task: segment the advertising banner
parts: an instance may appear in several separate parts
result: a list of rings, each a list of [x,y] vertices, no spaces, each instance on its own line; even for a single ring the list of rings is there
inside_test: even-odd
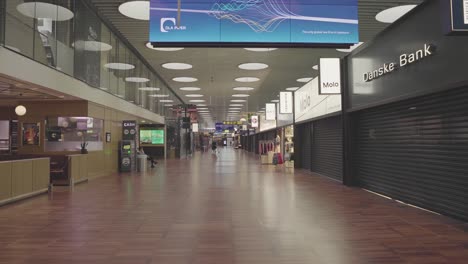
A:
[[[293,112],[293,93],[291,92],[280,92],[280,96],[279,113],[282,114],[292,114]]]
[[[346,44],[359,43],[358,8],[358,0],[219,0],[200,0],[196,1],[188,0],[150,0],[150,40],[153,44],[182,43],[186,45],[198,45],[205,43],[217,44],[230,43],[297,44]]]
[[[251,117],[251,127],[254,128],[258,128],[259,124],[258,120],[258,116],[254,115],[252,116]]]
[[[266,115],[266,120],[272,121],[276,120],[276,104],[274,103],[267,103],[266,106],[266,111],[265,109]]]

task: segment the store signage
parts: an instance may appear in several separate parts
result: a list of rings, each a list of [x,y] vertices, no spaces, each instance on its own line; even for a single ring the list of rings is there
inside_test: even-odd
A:
[[[279,108],[280,114],[292,114],[293,112],[293,93],[291,92],[280,92],[280,106]]]
[[[266,120],[271,121],[277,120],[276,119],[276,104],[274,103],[267,103],[266,106],[266,111],[265,109],[266,115]]]
[[[319,67],[320,71],[319,78],[320,87],[319,88],[319,94],[341,94],[341,64],[339,58],[321,58],[320,60]]]
[[[192,126],[192,132],[196,133],[199,132],[199,124],[197,123],[193,123]]]
[[[449,12],[450,16],[450,24],[448,29],[448,33],[459,33],[457,34],[463,33],[467,34],[468,32],[468,0],[450,0],[446,2],[444,0],[444,3],[450,4],[450,8]]]
[[[223,44],[246,44],[251,43],[260,45],[268,44],[272,46],[280,44],[298,45],[311,44],[327,45],[346,44],[353,44],[359,42],[358,0],[316,0],[312,1],[302,0],[240,0],[230,1],[208,0],[199,1],[175,0],[168,1],[150,0],[150,41],[156,45],[182,44],[186,46],[198,46],[206,44],[216,45]]]
[[[256,128],[258,128],[259,123],[258,122],[258,116],[251,116],[251,127]]]
[[[266,116],[262,114],[262,115],[259,116],[259,131],[264,131],[274,129],[276,128],[277,124],[276,120],[266,120]]]
[[[399,56],[399,62],[395,62],[385,63],[379,68],[369,72],[364,73],[363,77],[365,82],[368,82],[376,79],[393,72],[399,69],[407,66],[433,55],[435,52],[436,47],[431,44],[424,44],[424,47],[414,52],[410,53],[405,53]]]
[[[122,121],[122,139],[125,140],[135,140],[136,138],[136,128],[137,124],[136,121],[132,120],[125,120],[127,121]]]

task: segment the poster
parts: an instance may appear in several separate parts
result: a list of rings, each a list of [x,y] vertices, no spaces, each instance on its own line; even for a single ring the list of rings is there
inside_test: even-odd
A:
[[[38,123],[23,123],[22,134],[23,132],[23,145],[33,145],[38,146],[40,143],[40,124]]]

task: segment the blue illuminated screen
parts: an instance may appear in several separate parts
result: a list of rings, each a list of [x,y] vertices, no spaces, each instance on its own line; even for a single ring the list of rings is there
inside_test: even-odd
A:
[[[351,44],[359,41],[357,0],[221,0],[217,1],[211,0],[150,0],[150,42],[156,43],[270,43],[339,44]]]

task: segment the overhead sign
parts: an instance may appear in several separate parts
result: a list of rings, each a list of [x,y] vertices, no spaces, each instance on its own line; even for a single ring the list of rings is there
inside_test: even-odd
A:
[[[197,123],[192,123],[192,132],[196,133],[199,132],[199,124]]]
[[[467,34],[468,32],[468,0],[450,0],[446,2],[444,0],[444,3],[450,4],[450,24],[449,33],[462,33]]]
[[[430,44],[425,44],[422,48],[414,52],[409,53],[405,53],[399,56],[399,62],[393,62],[385,63],[378,68],[372,71],[364,73],[363,78],[365,82],[369,82],[373,80],[381,77],[387,74],[391,73],[400,68],[402,68],[421,60],[422,60],[434,54],[436,49],[434,45]]]
[[[251,116],[251,127],[256,128],[258,128],[259,125],[258,120],[258,116]]]
[[[136,128],[137,124],[135,120],[125,120],[127,121],[122,121],[122,139],[125,140],[135,140],[136,138]]]
[[[329,95],[319,94],[319,83],[318,78],[316,78],[305,85],[301,88],[296,91],[294,96],[295,102],[295,115],[294,113],[295,122],[301,122],[312,119],[320,117],[328,114],[335,113],[341,111],[341,95]]]
[[[274,103],[267,103],[266,106],[266,111],[265,109],[266,116],[266,120],[271,121],[277,120],[276,119],[276,104]]]
[[[292,114],[293,112],[293,93],[291,92],[280,92],[280,105],[279,110],[280,114]]]
[[[240,121],[224,121],[223,124],[226,125],[242,125],[242,122]]]
[[[195,1],[183,0],[150,0],[150,41],[155,45],[183,44],[184,46],[206,44],[266,44],[270,46],[277,44],[353,44],[359,42],[358,10],[358,0],[352,0],[221,0],[199,0]]]
[[[320,71],[319,78],[320,85],[319,94],[341,94],[341,64],[339,58],[321,58],[320,60],[319,67]]]

